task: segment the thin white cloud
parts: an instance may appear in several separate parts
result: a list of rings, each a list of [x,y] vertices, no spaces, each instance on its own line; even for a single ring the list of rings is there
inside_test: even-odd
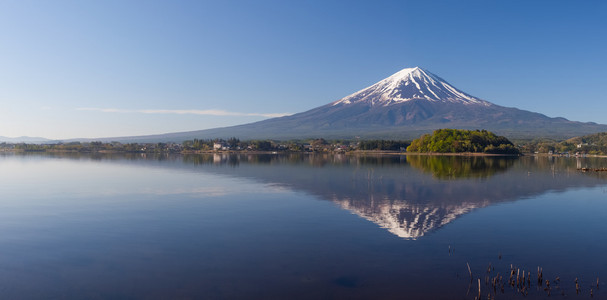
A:
[[[234,112],[222,110],[205,110],[187,109],[183,110],[161,109],[139,109],[131,110],[127,109],[107,108],[84,107],[82,108],[76,108],[76,110],[83,111],[94,111],[108,113],[129,113],[152,114],[187,114],[200,115],[223,116],[256,116],[272,118],[273,117],[280,117],[292,114],[290,113],[248,113]]]

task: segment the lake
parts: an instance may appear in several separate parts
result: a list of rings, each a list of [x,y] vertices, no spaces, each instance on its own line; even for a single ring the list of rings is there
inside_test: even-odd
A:
[[[578,172],[580,167],[607,168],[607,158],[534,157],[386,156],[311,155],[306,154],[274,155],[219,154],[172,156],[137,155],[38,154],[0,153],[0,299],[414,299],[474,299],[480,292],[483,299],[591,298],[607,298],[607,172]],[[538,267],[542,268],[542,284],[538,286]]]

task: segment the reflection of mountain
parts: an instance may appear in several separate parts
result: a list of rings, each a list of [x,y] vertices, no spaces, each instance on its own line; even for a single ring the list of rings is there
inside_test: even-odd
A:
[[[271,184],[277,184],[305,192],[336,203],[342,208],[375,223],[401,238],[416,239],[445,225],[474,209],[505,201],[511,201],[552,191],[559,191],[578,186],[592,186],[605,183],[604,178],[591,178],[576,171],[577,163],[575,159],[559,158],[555,159],[526,157],[522,158],[491,157],[429,156],[408,156],[378,157],[301,155],[285,156],[225,156],[214,158],[214,163],[232,167],[214,168],[213,172],[248,178]],[[184,158],[201,161],[202,157]]]
[[[602,185],[606,183],[607,174],[584,174],[577,172],[576,167],[602,166],[603,160],[590,158],[554,158],[524,157],[520,158],[484,157],[388,156],[307,155],[303,154],[285,155],[228,155],[224,154],[177,156],[136,156],[98,155],[93,157],[84,155],[68,156],[53,154],[53,156],[104,161],[150,168],[176,168],[190,172],[203,172],[226,176],[245,178],[270,185],[277,185],[304,192],[335,203],[340,207],[376,224],[400,237],[412,239],[418,238],[447,224],[459,217],[475,209],[506,201],[512,201],[542,194],[552,191],[563,191],[570,188]]]
[[[348,210],[376,224],[394,234],[400,237],[410,239],[415,239],[422,236],[426,233],[439,228],[477,207],[475,204],[449,205],[444,205],[434,206],[415,204],[410,204],[404,201],[372,201],[366,205],[358,205],[350,199],[331,199],[344,209]]]

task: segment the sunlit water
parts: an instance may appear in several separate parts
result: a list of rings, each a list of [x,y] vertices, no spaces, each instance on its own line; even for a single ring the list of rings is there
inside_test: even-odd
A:
[[[480,278],[482,299],[590,298],[590,289],[596,299],[607,298],[607,174],[577,171],[577,167],[607,167],[607,159],[527,157],[511,158],[411,156],[253,155],[195,155],[187,156],[6,154],[0,157],[0,299],[66,299],[296,299],[475,299]],[[531,273],[531,286],[519,287],[507,285],[511,267]],[[537,266],[543,267],[543,280],[551,281],[550,291],[537,285]],[[493,278],[503,275],[504,291],[485,282]],[[577,295],[574,279],[578,278],[580,290]],[[471,266],[472,281],[466,264]]]

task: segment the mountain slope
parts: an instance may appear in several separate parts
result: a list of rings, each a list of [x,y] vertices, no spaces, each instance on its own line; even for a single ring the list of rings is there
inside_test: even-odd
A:
[[[546,137],[560,139],[606,131],[607,125],[569,121],[563,118],[551,118],[541,114],[497,105],[470,95],[457,89],[441,78],[423,69],[418,67],[404,69],[371,86],[331,103],[297,114],[243,125],[205,130],[141,137],[128,138],[129,141],[173,141],[180,142],[186,139],[201,138],[217,138],[238,137],[242,139],[283,139],[320,137],[329,138],[396,138],[411,139],[435,129],[444,128],[473,129],[486,129],[511,138],[523,138]]]

